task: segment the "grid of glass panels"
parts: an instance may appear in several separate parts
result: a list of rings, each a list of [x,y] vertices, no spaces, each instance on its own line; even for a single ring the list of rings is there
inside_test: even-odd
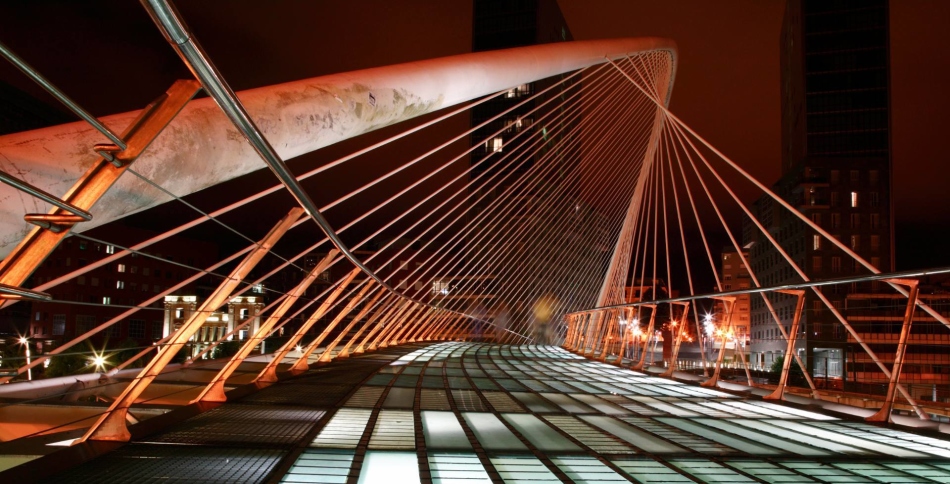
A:
[[[304,475],[317,462],[326,462],[329,470],[321,479],[333,479],[345,467],[356,482],[384,482],[398,470],[401,482],[417,482],[425,476],[437,483],[642,482],[950,482],[950,440],[841,418],[789,405],[678,382],[582,358],[559,348],[540,346],[505,346],[447,341],[423,347],[402,356],[373,375],[340,407],[285,478],[285,482],[325,482],[290,480],[292,475]]]

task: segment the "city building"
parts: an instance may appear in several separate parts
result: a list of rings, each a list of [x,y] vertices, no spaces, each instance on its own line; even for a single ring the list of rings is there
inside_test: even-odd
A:
[[[158,297],[160,293],[184,281],[195,274],[194,268],[203,269],[214,263],[218,255],[216,244],[177,237],[171,237],[150,247],[144,253],[134,253],[62,282],[47,290],[53,297],[53,302],[21,301],[16,304],[30,307],[30,320],[27,334],[37,344],[36,353],[44,353],[62,341],[68,341],[125,312],[130,307],[137,306],[154,299],[148,306],[120,320],[90,339],[98,344],[113,346],[130,341],[138,346],[148,345],[168,334],[163,317],[164,298]],[[157,233],[132,227],[110,231],[109,241],[119,245],[96,242],[78,236],[65,239],[37,269],[26,283],[27,287],[35,287],[51,281],[64,273],[90,265],[142,240],[154,237]],[[220,278],[207,274],[176,289],[175,294],[197,294],[203,296],[218,284]]]
[[[731,318],[727,313],[728,309],[723,302],[717,302],[713,312],[704,319],[710,323],[711,334],[706,334],[707,342],[703,345],[706,351],[718,351],[722,344],[722,339],[717,332],[718,329],[728,333],[727,322],[731,327],[731,337],[727,337],[726,346],[727,354],[726,358],[730,361],[738,361],[741,352],[748,359],[748,347],[750,336],[750,294],[737,295],[732,308]],[[738,252],[729,248],[724,248],[721,254],[721,264],[722,290],[728,291],[751,288],[751,279],[747,268],[740,257]],[[743,255],[748,258],[748,253],[744,251]],[[757,363],[750,360],[753,365]],[[705,333],[710,333],[708,328]]]
[[[781,37],[783,142],[781,179],[772,187],[777,194],[850,249],[883,271],[893,270],[893,231],[891,199],[891,179],[888,0],[834,1],[790,0],[787,4]],[[811,281],[870,273],[846,254],[766,195],[754,204],[753,213]],[[813,373],[828,367],[827,381],[837,386],[848,378],[841,369],[847,340],[842,325],[813,292],[808,292],[797,349]],[[749,251],[751,268],[764,286],[798,282],[802,279],[750,220],[744,220],[744,245]],[[751,299],[752,360],[767,368],[785,351],[785,342],[761,297]],[[843,308],[848,293],[879,291],[878,283],[828,287],[824,292],[837,310]],[[786,295],[769,296],[786,330],[790,329],[796,298]]]

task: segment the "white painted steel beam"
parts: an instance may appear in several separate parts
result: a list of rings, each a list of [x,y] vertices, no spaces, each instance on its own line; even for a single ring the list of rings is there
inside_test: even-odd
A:
[[[669,52],[674,73],[677,53],[674,42],[659,38],[647,37],[569,42],[467,54],[331,75],[242,91],[237,95],[282,159],[290,159],[349,138],[501,90],[570,71],[633,54],[659,50]],[[137,161],[135,170],[181,197],[265,167],[262,161],[210,98],[191,101]],[[0,137],[0,169],[54,195],[65,193],[99,156],[91,148],[102,141],[102,135],[86,122],[77,122]],[[96,218],[75,228],[82,231],[170,200],[135,177],[123,177],[91,210]],[[25,213],[41,213],[50,209],[45,203],[8,186],[0,186],[0,258],[6,255],[33,227],[22,220]],[[119,132],[140,115],[137,111],[102,117],[102,123]],[[667,97],[672,86],[665,86]]]

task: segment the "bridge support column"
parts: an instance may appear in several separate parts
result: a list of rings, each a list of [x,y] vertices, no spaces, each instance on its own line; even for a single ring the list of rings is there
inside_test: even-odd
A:
[[[792,355],[795,350],[795,345],[797,337],[799,333],[800,322],[805,303],[805,290],[783,290],[778,292],[797,296],[797,300],[793,319],[787,340],[787,344],[782,371],[779,378],[778,384],[772,393],[762,398],[766,400],[783,400],[784,396],[791,364],[793,359]]]
[[[291,350],[295,348],[309,330],[326,312],[356,275],[360,269],[353,269],[338,285],[334,290],[284,345],[275,353],[273,358],[254,380],[254,383],[262,385],[270,384],[278,381],[277,374],[277,367]]]
[[[678,362],[678,355],[681,345],[684,332],[685,333],[688,323],[688,315],[690,307],[690,302],[679,302],[674,304],[683,305],[683,314],[678,324],[673,346],[672,351],[671,359],[669,363],[669,368],[660,376],[671,377],[676,370]]]
[[[244,259],[180,328],[173,333],[168,342],[137,376],[78,442],[83,442],[87,440],[128,441],[131,437],[126,425],[129,408],[164,369],[204,323],[210,314],[224,304],[232,297],[232,293],[245,277],[304,213],[303,209],[295,207],[275,225],[254,251],[248,254]]]
[[[303,350],[300,356],[291,367],[289,371],[294,374],[302,373],[309,368],[308,360],[310,356],[338,322],[340,318],[334,318]],[[357,275],[361,272],[359,268],[354,268],[340,283],[321,305],[312,317],[315,322],[323,317],[336,302],[347,288],[353,281]],[[351,309],[355,299],[351,299],[347,307]],[[345,309],[339,313],[345,315]],[[364,291],[365,289],[369,286],[364,286]]]
[[[654,336],[655,326],[655,319],[657,310],[657,306],[654,304],[645,304],[640,307],[647,307],[651,308],[651,313],[645,337],[639,361],[635,364],[631,366],[631,370],[642,371],[645,364],[647,352],[651,340]]]
[[[334,358],[331,354],[335,348],[352,329],[366,314],[376,303],[384,293],[384,290],[380,290],[364,307],[338,335],[327,347],[321,355],[317,362],[329,362]],[[371,286],[374,281],[368,281],[366,285]],[[337,357],[343,356],[344,358],[343,349]]]
[[[901,332],[895,354],[895,358],[892,369],[885,398],[879,411],[864,420],[871,422],[889,422],[897,391],[907,345],[907,341],[909,337],[918,296],[919,282],[915,280],[892,279],[887,282],[908,287],[908,298]]]
[[[734,307],[736,298],[732,296],[715,297],[723,301],[727,308],[727,322],[726,329],[722,330],[721,348],[718,354],[714,370],[713,376],[699,385],[706,387],[717,387],[721,369],[721,365],[724,359],[725,351],[729,332],[734,328],[732,322],[734,311]]]
[[[245,342],[241,348],[219,372],[192,403],[199,401],[207,401],[222,402],[227,400],[224,390],[224,386],[227,380],[257,345],[262,343],[279,321],[307,289],[326,268],[339,251],[333,248],[288,295],[259,328],[255,334]]]

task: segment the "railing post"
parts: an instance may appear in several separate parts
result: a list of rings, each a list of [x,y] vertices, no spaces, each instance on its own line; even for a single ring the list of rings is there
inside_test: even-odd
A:
[[[784,396],[795,347],[796,340],[799,333],[800,322],[805,303],[805,290],[783,290],[778,292],[797,296],[797,300],[793,319],[788,337],[786,351],[782,371],[780,375],[778,384],[772,393],[762,398],[766,400],[783,400]]]
[[[640,306],[651,308],[651,313],[647,331],[645,334],[646,336],[642,349],[639,361],[635,364],[631,366],[631,370],[642,371],[645,363],[647,351],[650,341],[654,337],[655,319],[657,308],[656,304],[644,304]]]
[[[889,422],[893,405],[895,400],[907,345],[907,341],[909,337],[918,296],[919,286],[919,280],[892,279],[887,282],[908,286],[908,299],[903,320],[902,329],[895,353],[895,358],[889,381],[886,395],[880,410],[864,420],[871,422]]]
[[[723,301],[727,308],[727,322],[726,329],[722,330],[721,348],[717,358],[716,364],[714,370],[713,376],[699,385],[705,387],[713,387],[717,386],[720,374],[722,362],[724,358],[727,340],[727,334],[731,331],[733,326],[732,321],[734,313],[734,307],[736,298],[733,296],[720,296],[713,299],[718,299]]]
[[[683,313],[680,321],[677,325],[677,330],[672,351],[672,353],[669,368],[660,376],[671,377],[676,369],[678,359],[678,355],[681,345],[683,335],[686,330],[688,323],[688,315],[690,307],[690,302],[675,302],[674,304],[683,305]]]

